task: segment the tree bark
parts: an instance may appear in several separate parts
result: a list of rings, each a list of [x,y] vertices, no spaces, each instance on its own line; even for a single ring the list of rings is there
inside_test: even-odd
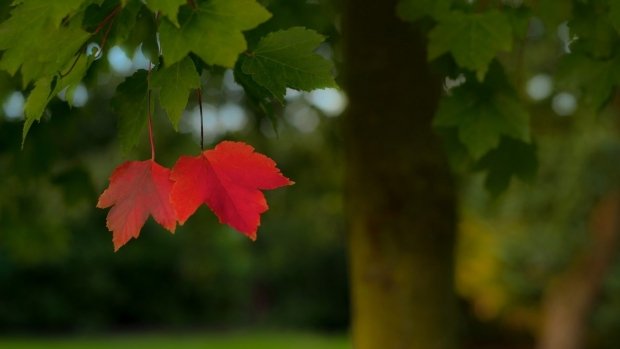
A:
[[[347,169],[345,180],[352,298],[352,332],[354,349],[447,349],[456,347],[456,304],[453,281],[454,250],[456,226],[456,204],[454,183],[445,155],[431,126],[441,92],[441,79],[431,72],[427,60],[425,36],[410,25],[402,22],[395,15],[396,0],[345,0],[343,24],[344,56],[344,85],[349,98],[349,108],[344,121]]]
[[[543,300],[543,315],[542,330],[539,342],[539,349],[580,349],[586,347],[585,339],[588,319],[596,303],[596,299],[599,293],[617,250],[618,243],[620,239],[620,192],[612,192],[603,198],[592,210],[589,223],[590,242],[576,257],[574,261],[568,268],[549,288]]]

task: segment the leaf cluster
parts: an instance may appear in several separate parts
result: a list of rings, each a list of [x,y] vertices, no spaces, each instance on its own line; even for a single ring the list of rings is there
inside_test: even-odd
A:
[[[119,138],[123,149],[127,151],[136,144],[146,123],[147,115],[148,94],[152,92],[176,129],[191,92],[202,87],[202,73],[224,68],[233,69],[238,83],[242,85],[250,99],[267,112],[273,102],[282,103],[286,88],[308,91],[319,88],[335,87],[332,63],[314,52],[325,38],[312,30],[296,27],[267,34],[250,47],[245,33],[270,20],[272,14],[256,0],[161,1],[157,0],[72,0],[68,1],[16,0],[11,4],[8,15],[0,24],[0,73],[20,78],[22,89],[29,91],[25,106],[24,141],[33,123],[42,119],[49,101],[60,93],[72,93],[72,89],[84,79],[113,45],[141,51],[148,58],[151,72],[137,71],[118,86],[112,104],[118,114]]]
[[[595,113],[608,105],[620,80],[620,2],[612,0],[573,0],[478,1],[470,2],[455,0],[400,0],[396,13],[403,19],[414,23],[428,32],[428,59],[447,76],[447,85],[433,124],[445,140],[447,152],[455,167],[487,171],[487,186],[492,192],[499,193],[509,185],[511,177],[532,178],[537,168],[535,138],[530,123],[531,109],[524,93],[524,75],[531,73],[524,62],[528,62],[528,49],[543,42],[556,44],[552,51],[556,57],[553,68],[546,68],[547,72],[554,75],[556,88],[573,93],[577,97],[580,109]],[[564,41],[561,45],[555,33],[566,29]],[[549,39],[538,38],[537,25]]]

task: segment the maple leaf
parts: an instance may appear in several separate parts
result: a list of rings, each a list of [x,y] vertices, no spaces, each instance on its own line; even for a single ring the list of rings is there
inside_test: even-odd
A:
[[[170,178],[170,170],[158,164],[152,160],[134,161],[125,162],[115,169],[110,178],[110,186],[100,195],[97,208],[106,208],[112,206],[107,217],[107,228],[113,232],[113,242],[116,251],[132,238],[137,238],[149,215],[152,215],[155,221],[174,234],[176,223],[176,216],[173,208],[170,203],[170,192],[173,184]]]
[[[182,224],[204,203],[215,213],[221,223],[227,224],[246,235],[252,240],[256,240],[256,232],[260,222],[260,214],[268,210],[268,206],[262,190],[273,189],[295,183],[281,174],[274,161],[266,156],[255,152],[253,147],[241,142],[223,141],[212,150],[208,150],[197,156],[182,156],[174,166],[171,172],[171,178],[174,182],[170,198],[177,215],[180,224]]]

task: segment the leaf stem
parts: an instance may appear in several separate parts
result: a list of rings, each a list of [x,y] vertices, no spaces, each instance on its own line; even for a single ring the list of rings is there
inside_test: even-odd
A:
[[[151,87],[150,83],[151,71],[151,64],[149,63],[148,71],[147,76],[147,114],[148,122],[149,138],[151,149],[151,160],[155,161],[155,149],[154,142],[152,125],[151,102]]]
[[[116,16],[121,9],[121,5],[119,4],[100,22],[93,33],[93,35],[95,35],[111,20]]]
[[[82,54],[84,44],[77,53],[76,52],[75,58],[72,64],[68,70],[64,73],[61,71],[59,71],[59,76],[61,79],[65,77],[71,73],[75,67],[78,61]]]
[[[203,116],[202,97],[201,88],[197,88],[199,89],[196,89],[197,99],[199,108],[200,116],[200,143],[201,151],[204,150],[204,133]]]

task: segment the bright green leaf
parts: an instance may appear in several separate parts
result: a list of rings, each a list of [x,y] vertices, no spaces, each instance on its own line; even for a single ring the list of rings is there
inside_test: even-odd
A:
[[[164,15],[177,27],[179,27],[177,17],[180,6],[185,4],[187,0],[147,0],[146,5],[154,12],[160,11]]]
[[[438,19],[445,15],[449,12],[451,6],[452,0],[401,0],[397,7],[397,13],[402,18],[409,21],[414,22],[424,17],[428,16],[434,19]]]
[[[70,22],[59,27],[54,14],[58,7],[53,5],[46,6],[42,4],[58,3],[54,1],[44,2],[33,1],[18,5],[12,12],[11,17],[0,25],[0,50],[4,50],[0,64],[0,68],[14,75],[20,66],[24,85],[44,77],[50,77],[58,73],[78,52],[90,35],[81,28],[82,15],[73,17]],[[51,14],[38,13],[37,11],[51,11]],[[33,7],[34,3],[40,3],[41,6]]]
[[[481,93],[476,89],[460,87],[453,90],[451,96],[446,96],[441,100],[439,109],[434,121],[435,127],[457,127],[459,140],[464,144],[473,158],[478,159],[499,145],[501,137],[505,136],[529,142],[529,115],[515,95],[504,91],[485,91]]]
[[[152,86],[154,90],[159,90],[160,104],[166,112],[175,129],[177,129],[183,111],[187,104],[191,91],[200,88],[200,78],[190,58],[186,57],[185,59],[173,65],[154,72],[152,78]]]
[[[127,79],[117,87],[115,95],[111,102],[114,109],[118,115],[118,125],[119,131],[118,133],[122,149],[126,152],[135,146],[139,140],[143,129],[147,122],[147,105],[148,95],[147,90],[148,86],[147,79],[147,72],[144,70],[139,70]]]
[[[289,29],[271,33],[260,40],[256,48],[243,62],[242,69],[245,74],[251,75],[254,80],[270,92],[276,98],[282,102],[287,87],[299,90],[308,91],[319,88],[334,87],[336,86],[332,73],[332,63],[314,52],[324,38],[314,31],[299,27]]]
[[[159,28],[161,48],[166,64],[171,65],[179,61],[192,51],[208,64],[233,67],[239,54],[246,50],[247,45],[242,32],[253,28],[270,18],[271,14],[254,0],[208,0],[199,4],[197,9],[192,9],[188,7],[181,7],[178,18],[181,25],[179,29],[167,20],[162,21]]]
[[[512,30],[508,16],[494,10],[482,13],[470,13],[454,12],[441,18],[438,24],[429,34],[429,48],[428,57],[432,60],[448,52],[452,55],[459,66],[475,71],[479,80],[483,80],[489,65],[498,52],[511,50],[512,44]]]

